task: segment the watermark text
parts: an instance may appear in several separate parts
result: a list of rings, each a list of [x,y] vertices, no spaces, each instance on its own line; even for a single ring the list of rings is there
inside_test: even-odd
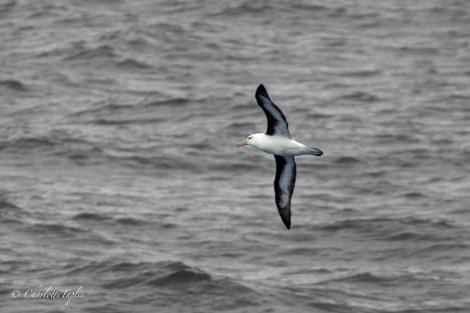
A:
[[[72,298],[79,298],[83,299],[85,295],[84,291],[82,286],[77,288],[65,289],[58,289],[48,286],[39,285],[34,289],[29,289],[24,291],[20,290],[13,290],[11,293],[11,298],[15,298],[14,299],[22,297],[28,299],[45,299],[56,300],[63,299],[66,301],[65,304],[67,306]]]

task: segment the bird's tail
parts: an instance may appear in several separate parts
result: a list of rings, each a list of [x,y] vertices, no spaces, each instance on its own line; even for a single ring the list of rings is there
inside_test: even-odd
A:
[[[308,154],[310,154],[316,156],[321,156],[323,153],[320,149],[312,147],[308,147],[308,152],[307,150]]]

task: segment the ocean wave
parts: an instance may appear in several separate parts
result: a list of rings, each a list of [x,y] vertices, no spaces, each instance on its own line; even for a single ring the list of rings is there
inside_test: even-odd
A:
[[[3,2],[5,3],[0,4],[0,17],[1,15],[4,19],[17,5],[17,1],[15,0],[11,0],[7,1]]]
[[[204,295],[205,300],[209,294],[212,298],[220,297],[236,299],[241,296],[250,295],[257,295],[256,291],[227,277],[222,277],[212,274],[193,266],[188,265],[180,261],[140,262],[135,263],[124,261],[106,260],[98,262],[92,262],[84,266],[69,270],[67,274],[76,276],[83,275],[95,275],[101,278],[97,281],[103,288],[116,290],[132,288],[139,290],[148,290],[149,287],[153,288],[157,288],[159,296],[156,295],[157,300],[164,301],[168,303],[165,297],[180,297],[180,301],[196,301],[199,296]]]
[[[350,156],[342,156],[333,161],[337,164],[339,164],[344,165],[342,164],[348,165],[358,163],[362,163],[364,162],[360,159]]]
[[[420,199],[428,197],[426,196],[428,195],[422,192],[416,191],[408,191],[403,193],[400,196],[410,199]]]
[[[136,119],[129,118],[131,119],[125,118],[120,119],[104,118],[96,118],[98,119],[93,119],[88,121],[87,123],[104,126],[124,125],[131,124],[137,124],[156,123],[160,123],[165,121],[164,119],[158,118],[134,118]]]
[[[46,240],[51,240],[57,243],[57,244],[71,242],[75,243],[80,242],[79,246],[85,246],[91,242],[95,245],[111,246],[116,242],[107,236],[100,233],[97,233],[87,227],[89,226],[84,227],[77,223],[64,222],[56,223],[40,222],[28,223],[22,222],[21,231],[26,234],[28,234],[35,238]]]
[[[449,232],[449,236],[454,236],[453,232],[458,232],[461,228],[445,220],[422,219],[414,218],[409,218],[384,218],[362,219],[348,219],[327,224],[314,226],[317,229],[332,232],[347,232],[351,231],[376,240],[395,241],[439,241],[446,240],[445,232]]]
[[[254,14],[262,12],[271,11],[272,5],[268,3],[263,3],[248,1],[242,1],[237,3],[234,3],[228,7],[224,8],[218,12],[210,14],[213,16],[233,16],[245,14]]]
[[[101,224],[105,223],[109,224],[118,225],[131,226],[135,226],[147,224],[147,221],[133,217],[127,216],[123,216],[119,217],[106,215],[107,214],[102,214],[87,212],[83,212],[73,215],[72,220],[76,221],[80,221],[90,223],[97,222]]]
[[[14,210],[20,209],[19,207],[8,201],[0,198],[0,212],[3,212],[5,210],[16,209]]]
[[[143,220],[132,217],[120,217],[115,219],[116,223],[125,226],[135,226],[144,225],[148,223],[148,222]]]
[[[25,84],[18,80],[14,79],[9,79],[5,80],[0,80],[0,90],[7,90],[19,92],[24,92],[28,91],[28,89],[25,85]]]
[[[104,151],[96,147],[91,147],[84,149],[78,149],[68,148],[64,151],[55,153],[59,155],[67,157],[68,159],[77,164],[82,165],[86,164],[88,165],[100,163],[104,156]]]
[[[100,45],[96,47],[87,47],[83,41],[79,41],[81,42],[76,42],[73,46],[65,50],[65,55],[64,60],[68,61],[79,60],[90,62],[90,61],[102,58],[103,59],[113,59],[119,57],[112,46],[106,44]]]
[[[362,91],[356,91],[356,92],[348,94],[345,95],[341,97],[341,99],[358,101],[363,102],[367,102],[371,103],[372,102],[376,102],[380,100],[380,97],[376,96],[377,95],[372,94]]]
[[[148,280],[147,280],[146,284],[150,286],[157,287],[169,286],[182,285],[205,282],[213,282],[213,277],[207,273],[201,270],[187,265],[181,262],[170,262],[162,265],[159,270],[163,275],[157,275],[158,277],[154,277]]]
[[[53,156],[64,157],[78,164],[92,164],[100,161],[106,157],[104,150],[98,147],[94,144],[82,139],[73,138],[70,134],[55,132],[53,132],[47,135],[38,135],[34,137],[22,137],[0,142],[0,149],[13,155],[22,154],[22,151],[35,151],[40,152],[49,157]]]
[[[136,104],[122,104],[111,102],[103,101],[95,103],[92,107],[71,113],[68,117],[80,117],[90,115],[94,116],[100,114],[110,114],[121,111],[132,111],[136,108]]]
[[[359,273],[356,273],[347,275],[347,276],[335,279],[330,280],[329,282],[334,282],[332,281],[339,282],[360,283],[378,283],[378,284],[389,281],[392,281],[398,278],[383,276],[369,272],[363,272]]]
[[[186,105],[190,103],[190,99],[176,97],[160,100],[144,101],[136,103],[117,103],[105,101],[101,101],[88,108],[68,114],[70,118],[74,119],[78,122],[99,124],[103,125],[140,123],[141,122],[155,123],[165,121],[157,109],[160,108],[169,107],[169,109],[175,109]]]
[[[5,140],[7,141],[0,142],[0,150],[9,149],[28,149],[45,148],[49,149],[57,144],[55,141],[45,136],[37,136],[33,137],[22,137],[10,140]]]
[[[270,2],[264,2],[240,1],[238,2],[232,2],[216,11],[209,14],[209,16],[229,16],[231,17],[239,15],[244,15],[257,14],[261,12],[271,12],[275,14],[282,11],[288,14],[322,14],[325,16],[336,16],[347,11],[341,7],[336,8],[315,3],[297,2],[290,3],[288,7],[284,6],[283,3],[274,1]]]
[[[326,119],[334,118],[334,115],[330,114],[315,112],[313,113],[306,113],[306,117],[307,116],[309,120]]]
[[[146,28],[145,35],[157,39],[164,39],[168,42],[177,41],[186,31],[185,27],[178,23],[172,23],[168,21],[163,22],[159,22],[150,24]]]
[[[0,151],[13,155],[22,154],[23,156],[23,151],[36,151],[41,153],[43,157],[58,157],[67,159],[78,165],[84,165],[97,164],[107,161],[134,168],[149,168],[169,170],[173,169],[186,170],[193,172],[200,172],[199,166],[193,159],[184,157],[177,158],[172,155],[167,155],[157,154],[158,151],[153,148],[144,148],[140,149],[130,143],[128,148],[119,144],[121,142],[115,142],[112,147],[105,147],[99,143],[93,143],[83,139],[79,139],[72,137],[75,135],[59,132],[53,132],[46,135],[37,135],[33,137],[22,137],[4,141],[0,141]],[[109,119],[102,119],[90,120],[85,123],[103,126],[124,125],[132,124],[155,123],[161,121],[158,119],[149,118],[142,118],[119,120]],[[199,143],[192,143],[185,147],[198,150],[202,147],[207,147],[207,144]]]
[[[26,226],[24,231],[36,235],[43,234],[56,237],[63,238],[70,238],[75,237],[81,233],[87,233],[87,231],[80,227],[62,224],[54,223],[36,223]]]
[[[371,271],[353,272],[343,276],[318,283],[320,284],[340,283],[363,284],[372,284],[378,286],[394,288],[403,284],[419,284],[427,281],[431,281],[435,282],[440,280],[441,272],[430,270],[428,271],[409,268],[405,269],[397,270],[392,273],[389,272]]]
[[[333,9],[329,7],[324,5],[317,4],[305,2],[293,2],[292,4],[292,8],[304,11],[318,11],[320,12],[332,10]]]
[[[187,158],[176,158],[172,156],[153,155],[148,157],[140,156],[127,156],[107,155],[108,159],[119,161],[123,165],[135,168],[151,167],[155,169],[170,170],[174,169],[177,170],[183,170],[193,172],[200,172],[203,170],[195,163],[191,160]]]
[[[152,101],[144,103],[143,106],[148,107],[155,107],[166,106],[177,107],[184,106],[190,103],[192,99],[176,97],[178,98],[173,98],[162,100]]]
[[[139,61],[132,58],[127,58],[125,59],[117,62],[116,65],[118,68],[126,70],[145,70],[153,68],[153,66],[149,64],[142,61]]]
[[[124,276],[105,283],[102,287],[119,289],[126,288],[142,288],[147,291],[148,287],[158,289],[158,294],[154,299],[154,303],[168,303],[169,298],[194,308],[201,307],[207,310],[223,310],[241,308],[258,305],[259,294],[254,290],[229,278],[221,277],[211,274],[196,267],[190,266],[180,261],[170,261],[169,262],[130,264],[119,264],[111,269],[110,272],[114,272],[114,277],[124,275]],[[129,273],[136,273],[130,276]]]
[[[380,70],[356,70],[354,71],[342,72],[341,75],[344,76],[354,77],[363,78],[380,75],[383,72]]]
[[[439,257],[443,256],[440,254],[448,255],[449,251],[454,251],[454,255],[457,257],[459,252],[466,256],[467,259],[470,259],[470,256],[466,255],[465,251],[469,251],[470,245],[466,243],[462,242],[457,242],[453,240],[450,242],[448,241],[440,243],[432,244],[418,250],[417,253],[421,254],[425,254],[429,253],[432,256]],[[456,258],[456,263],[460,259]]]
[[[421,56],[427,56],[438,55],[439,53],[439,49],[429,46],[431,47],[422,47],[410,45],[403,45],[405,46],[397,47],[391,47],[391,49],[394,49],[400,52],[405,53],[408,55],[413,54]]]
[[[256,128],[256,124],[252,122],[234,122],[227,124],[223,129],[236,131],[239,133],[241,129],[254,129]]]
[[[415,133],[392,133],[380,132],[375,134],[374,134],[372,138],[378,143],[383,145],[387,144],[396,143],[404,144],[407,143],[411,144],[415,143],[416,144],[421,143],[421,139],[417,137]],[[404,146],[404,148],[408,149],[409,148]],[[414,148],[417,149],[422,149],[420,148]]]
[[[106,43],[98,44],[89,43],[82,40],[64,44],[56,44],[41,48],[41,49],[36,52],[36,57],[41,58],[60,58],[65,62],[74,64],[89,63],[94,64],[95,67],[108,66],[121,71],[138,71],[140,72],[152,69],[153,65],[150,63],[145,61],[144,57],[137,59],[133,57],[131,51],[119,47],[120,41],[116,39]]]
[[[4,198],[0,196],[0,223],[5,224],[23,224],[23,222],[24,218],[30,215],[22,208],[16,205],[5,198]]]
[[[72,218],[75,220],[94,221],[104,221],[111,220],[113,219],[109,216],[101,214],[96,213],[82,212],[77,214]]]

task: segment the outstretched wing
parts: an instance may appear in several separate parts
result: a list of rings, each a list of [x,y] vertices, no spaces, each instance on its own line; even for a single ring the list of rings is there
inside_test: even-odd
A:
[[[259,105],[265,113],[267,118],[267,128],[266,135],[272,135],[283,136],[289,138],[291,138],[288,128],[288,124],[284,115],[280,109],[272,102],[264,86],[262,84],[257,88],[255,96]]]
[[[287,228],[290,229],[291,219],[291,212],[290,208],[291,204],[291,199],[293,192],[295,184],[296,178],[296,164],[293,156],[282,156],[274,155],[276,162],[276,175],[274,183],[275,195],[276,204],[280,215],[282,220]]]

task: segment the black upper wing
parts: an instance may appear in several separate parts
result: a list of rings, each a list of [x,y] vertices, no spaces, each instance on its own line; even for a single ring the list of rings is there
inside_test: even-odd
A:
[[[265,113],[267,118],[267,128],[266,135],[276,135],[291,138],[288,128],[288,124],[284,115],[280,109],[272,102],[264,86],[262,84],[257,88],[255,96],[259,105]]]
[[[276,165],[276,175],[274,183],[275,195],[276,204],[280,215],[282,220],[287,228],[290,229],[291,220],[291,212],[290,208],[291,204],[291,200],[295,184],[296,178],[296,165],[295,160],[293,156],[281,156],[275,155]]]

